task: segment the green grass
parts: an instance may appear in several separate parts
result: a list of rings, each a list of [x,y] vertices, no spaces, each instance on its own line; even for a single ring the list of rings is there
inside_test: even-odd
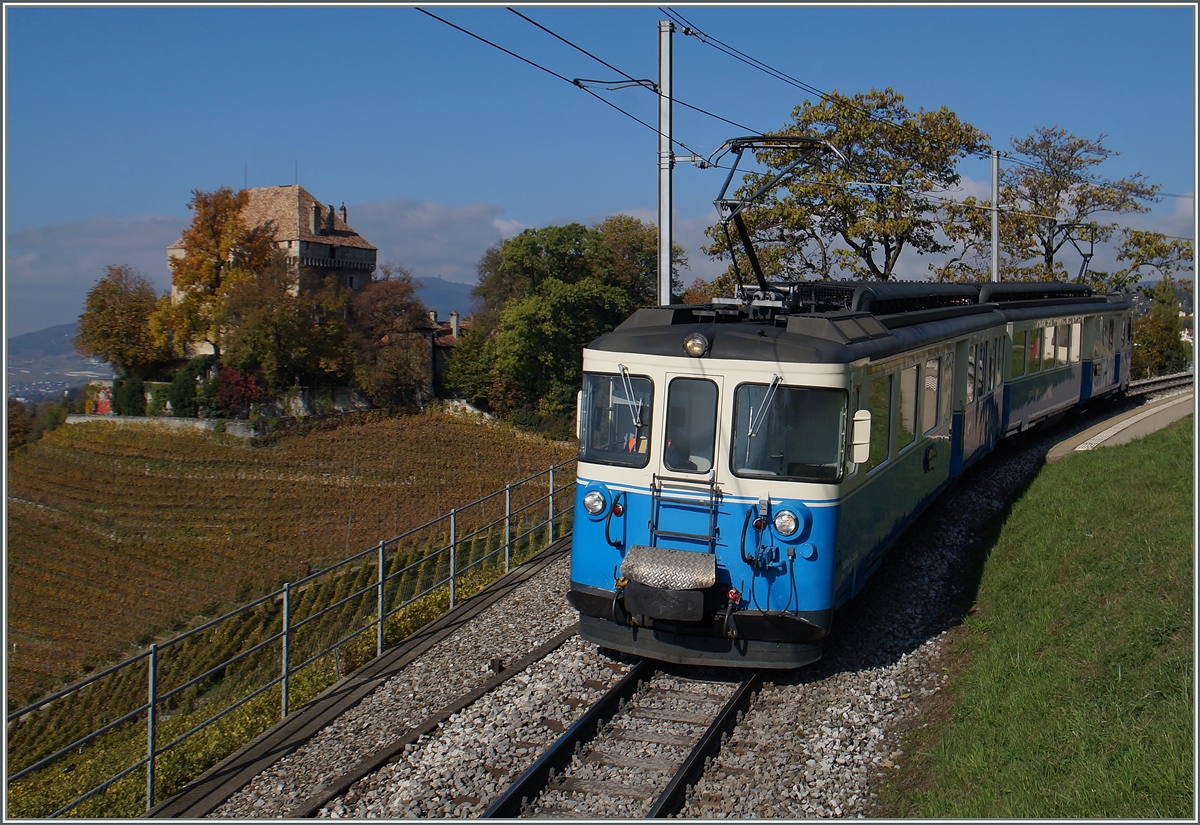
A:
[[[1044,468],[1013,507],[986,559],[974,610],[965,625],[944,710],[906,746],[917,758],[881,794],[883,813],[898,816],[972,818],[1190,817],[1194,814],[1193,641],[1193,420],[1189,417],[1163,431],[1126,445],[1077,454]]]

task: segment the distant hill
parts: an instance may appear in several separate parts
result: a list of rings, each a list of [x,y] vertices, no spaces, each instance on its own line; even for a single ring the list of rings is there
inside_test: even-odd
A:
[[[77,353],[71,342],[77,332],[77,323],[59,325],[9,338],[7,342],[6,383],[6,396],[32,402],[61,398],[64,391],[84,386],[92,379],[110,379],[114,376],[108,365],[96,359],[84,358]]]
[[[76,355],[71,339],[77,334],[78,326],[76,322],[51,327],[38,331],[15,336],[8,339],[8,354],[10,358],[35,359],[46,356]]]
[[[456,311],[464,318],[470,315],[473,303],[471,292],[475,285],[449,281],[436,277],[418,277],[414,279],[422,285],[416,291],[427,309],[438,311],[439,320],[448,320],[451,312]]]

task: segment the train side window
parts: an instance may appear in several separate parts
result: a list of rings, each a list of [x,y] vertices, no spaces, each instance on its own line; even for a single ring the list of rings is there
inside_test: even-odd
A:
[[[1025,367],[1026,331],[1022,330],[1013,332],[1010,367],[1011,373],[1010,378],[1018,378],[1024,375]]]
[[[1069,351],[1070,347],[1070,326],[1066,324],[1061,324],[1057,326],[1056,337],[1057,344],[1056,349],[1056,362],[1057,366],[1064,366],[1068,364]]]
[[[667,417],[664,454],[664,465],[671,471],[693,473],[706,473],[713,467],[718,393],[716,385],[711,381],[704,379],[676,378],[669,384],[667,402]]]
[[[954,356],[948,352],[942,359],[942,375],[940,375],[941,389],[941,407],[943,422],[950,421],[953,411],[954,363]]]
[[[988,360],[988,349],[987,342],[980,342],[978,348],[976,366],[976,380],[975,395],[977,400],[981,400],[987,388]]]
[[[583,378],[580,430],[580,460],[593,462],[645,468],[649,460],[649,437],[653,398],[653,384],[648,377],[631,375],[626,371],[618,375],[593,373],[586,373]]]
[[[1055,326],[1049,326],[1044,328],[1043,333],[1042,369],[1047,370],[1052,369],[1055,365],[1055,351],[1056,347]]]
[[[1076,322],[1071,325],[1069,356],[1070,363],[1078,363],[1081,359],[1082,330],[1081,323]]]
[[[853,462],[849,442],[848,441],[844,449],[844,468],[843,475],[848,477],[854,474],[857,470],[857,466]],[[849,409],[851,417],[854,411],[861,409],[861,390],[858,385],[853,385],[851,392]],[[850,440],[852,427],[846,426],[846,438]]]
[[[971,344],[969,351],[967,366],[966,385],[966,396],[965,401],[966,405],[971,405],[975,399],[976,364],[977,352],[977,345]]]
[[[1006,338],[1002,336],[994,340],[993,344],[992,371],[992,387],[995,388],[999,386],[1003,383],[1003,364],[1002,355]]]
[[[1042,331],[1041,329],[1030,330],[1027,356],[1027,373],[1032,374],[1039,372],[1041,367],[1041,359]]]
[[[926,361],[924,371],[922,409],[922,432],[928,432],[935,428],[940,420],[938,403],[939,397],[940,358],[935,357]]]
[[[865,470],[869,471],[887,460],[889,453],[890,417],[892,385],[892,377],[890,373],[879,373],[871,378],[867,400],[868,408],[871,413],[871,437],[870,452]]]
[[[897,450],[902,450],[915,440],[917,428],[918,380],[919,368],[914,365],[904,369],[900,373],[900,399],[899,414],[896,420],[897,430]]]

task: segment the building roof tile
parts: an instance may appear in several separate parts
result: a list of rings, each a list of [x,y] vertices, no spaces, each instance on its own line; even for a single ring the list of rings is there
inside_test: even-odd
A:
[[[274,241],[302,241],[372,250],[377,249],[346,224],[334,209],[332,233],[323,234],[332,205],[321,205],[309,192],[299,185],[249,188],[249,199],[241,213],[246,224],[253,227],[272,221],[275,229]],[[314,206],[319,207],[318,233],[312,231],[312,218]],[[182,248],[182,237],[167,248]]]

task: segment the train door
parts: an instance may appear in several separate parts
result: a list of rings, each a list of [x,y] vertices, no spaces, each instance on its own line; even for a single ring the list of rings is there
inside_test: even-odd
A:
[[[1097,395],[1107,392],[1119,381],[1119,366],[1116,362],[1116,318],[1112,315],[1096,317],[1096,332],[1093,338],[1093,384],[1092,388],[1093,394]]]
[[[721,399],[721,378],[668,373],[667,378],[666,412],[657,469],[652,486],[651,545],[715,553],[718,499],[717,468],[721,447],[718,437],[718,418]]]

